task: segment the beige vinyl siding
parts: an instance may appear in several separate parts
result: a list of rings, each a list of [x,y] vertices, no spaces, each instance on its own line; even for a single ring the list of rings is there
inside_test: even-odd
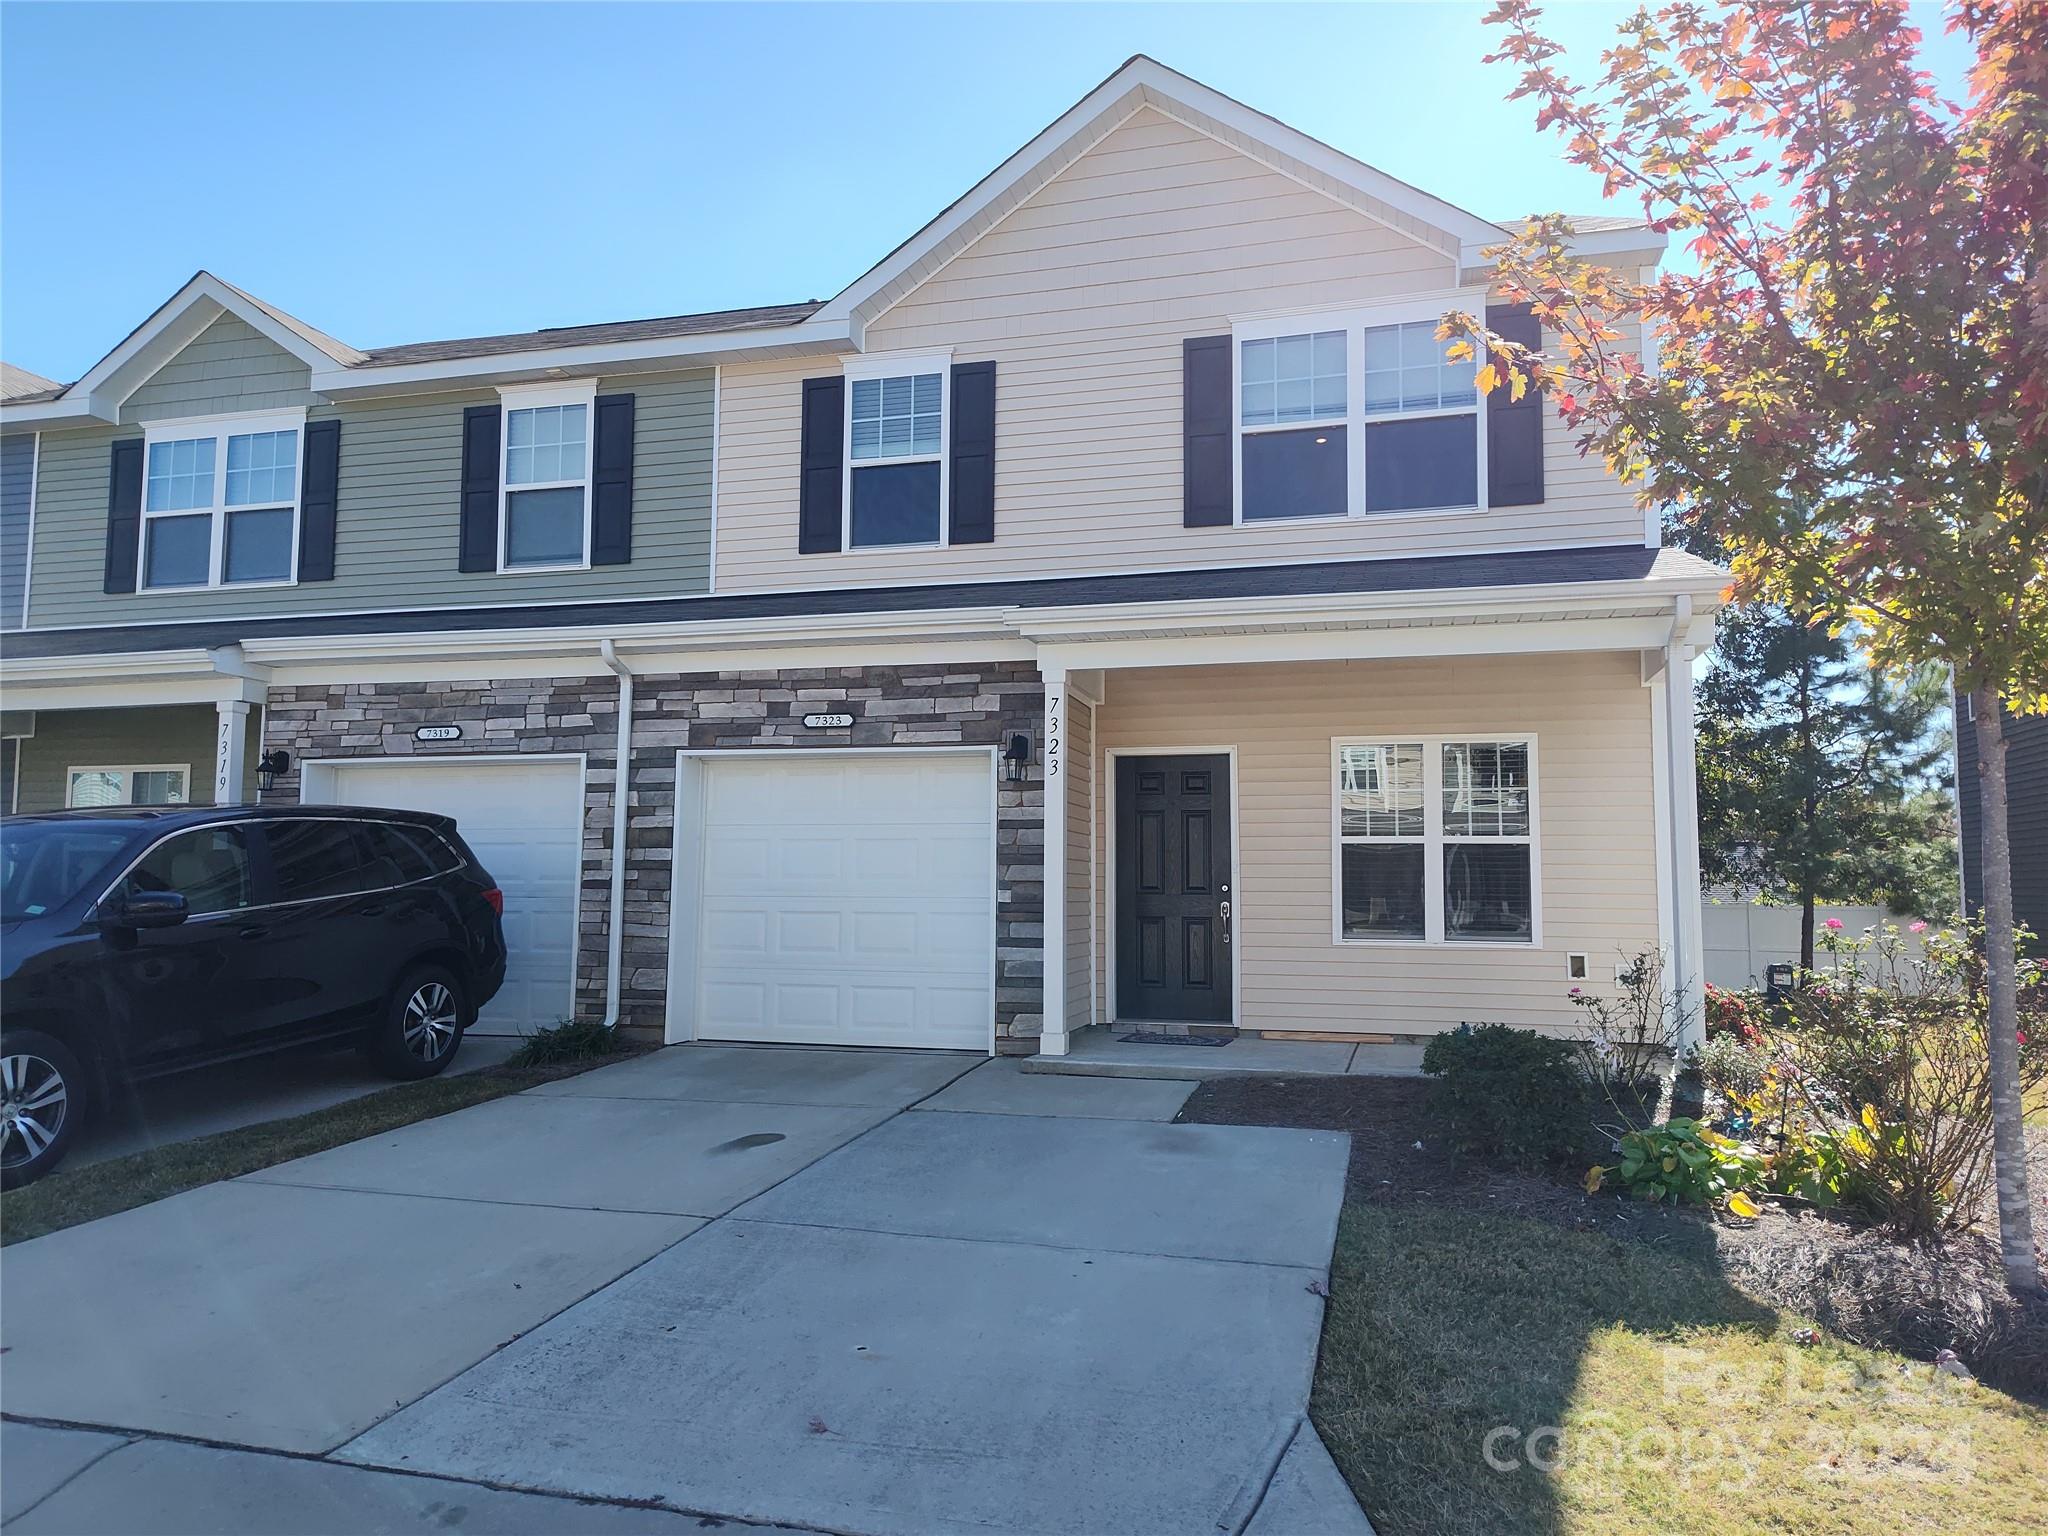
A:
[[[1182,526],[1181,341],[1230,331],[1232,319],[1279,311],[1341,308],[1454,288],[1458,276],[1449,257],[1149,108],[1139,112],[867,328],[868,351],[951,349],[955,361],[997,361],[996,539],[988,545],[796,555],[801,379],[833,371],[821,360],[727,366],[722,379],[717,589],[723,591],[926,580],[953,581],[1332,558],[1363,558],[1568,544],[1641,542],[1642,517],[1629,493],[1579,453],[1553,412],[1547,419],[1545,504],[1492,512],[1410,515],[1188,530]]]
[[[24,812],[65,809],[69,771],[73,768],[144,765],[179,765],[187,769],[188,804],[213,804],[214,757],[218,715],[213,706],[204,704],[93,710],[36,711],[34,735],[20,740],[17,810]],[[246,781],[253,801],[261,709],[251,709],[245,751]]]
[[[1093,961],[1090,940],[1095,925],[1090,873],[1095,749],[1092,707],[1068,694],[1067,739],[1063,758],[1066,769],[1064,916],[1065,956],[1065,1016],[1070,1029],[1092,1022],[1091,987]]]
[[[102,591],[110,444],[135,433],[111,428],[45,433],[38,481],[32,627],[174,621],[179,619],[690,595],[707,590],[711,539],[711,460],[715,381],[710,369],[599,382],[599,394],[630,392],[636,396],[633,559],[629,564],[535,574],[457,571],[463,408],[498,401],[494,391],[404,397],[312,408],[307,418],[342,420],[335,580],[287,587],[109,595]]]
[[[1108,750],[1236,746],[1239,861],[1234,923],[1242,1002],[1241,1028],[1429,1034],[1472,1021],[1552,1028],[1574,1024],[1565,956],[1587,953],[1594,987],[1610,987],[1616,961],[1658,944],[1650,702],[1635,653],[1491,657],[1137,670],[1113,673],[1097,722],[1098,757]],[[1535,733],[1542,947],[1337,943],[1333,939],[1333,738]],[[1115,949],[1107,911],[1100,941],[1105,1002]],[[1105,795],[1097,847],[1110,845],[1110,809]]]

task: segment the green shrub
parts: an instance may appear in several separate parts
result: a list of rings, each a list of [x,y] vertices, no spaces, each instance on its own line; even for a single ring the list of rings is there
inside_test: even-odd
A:
[[[1694,1058],[1705,1083],[1731,1105],[1740,1105],[1759,1092],[1771,1074],[1771,1060],[1760,1047],[1749,1043],[1739,1034],[1729,1032],[1710,1036]]]
[[[1423,1071],[1435,1079],[1431,1102],[1452,1143],[1462,1151],[1526,1167],[1567,1160],[1584,1151],[1590,1124],[1587,1082],[1576,1063],[1577,1048],[1570,1042],[1499,1024],[1482,1024],[1436,1035],[1424,1050]]]
[[[595,1020],[566,1021],[528,1036],[507,1063],[515,1067],[539,1067],[555,1065],[613,1054],[621,1048],[616,1033]]]
[[[1756,1215],[1757,1207],[1739,1192],[1757,1182],[1764,1174],[1764,1157],[1757,1149],[1713,1131],[1690,1119],[1674,1118],[1664,1124],[1626,1133],[1619,1141],[1620,1162],[1612,1167],[1596,1166],[1587,1172],[1587,1192],[1597,1192],[1612,1175],[1632,1194],[1640,1198],[1675,1204],[1718,1205],[1726,1201],[1741,1215]]]

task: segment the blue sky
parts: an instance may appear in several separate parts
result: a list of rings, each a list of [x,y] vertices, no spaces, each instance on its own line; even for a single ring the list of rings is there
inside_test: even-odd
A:
[[[1510,72],[1480,62],[1490,43],[1479,3],[1320,6],[359,4],[57,5],[8,0],[0,13],[0,345],[8,361],[66,381],[80,374],[201,266],[352,343],[364,346],[829,296],[886,253],[1135,52],[1146,52],[1385,170],[1490,217],[1546,209],[1599,211],[1597,188],[1532,131],[1529,105],[1504,103]],[[1588,65],[1626,6],[1555,6],[1556,29]],[[1947,83],[1959,82],[1963,53],[1929,12],[1930,63]]]

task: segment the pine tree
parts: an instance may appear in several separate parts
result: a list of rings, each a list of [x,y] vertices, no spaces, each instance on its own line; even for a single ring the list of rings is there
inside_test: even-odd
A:
[[[1948,916],[1956,909],[1954,824],[1949,795],[1945,679],[1937,668],[1898,683],[1868,668],[1845,638],[1766,603],[1733,608],[1720,623],[1715,661],[1697,685],[1701,869],[1706,880],[1766,901],[1801,907],[1801,965],[1811,970],[1815,959],[1815,908],[1818,903],[1873,904],[1918,916]]]

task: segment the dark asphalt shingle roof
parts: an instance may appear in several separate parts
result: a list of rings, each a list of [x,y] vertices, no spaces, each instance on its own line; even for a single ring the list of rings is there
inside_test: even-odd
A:
[[[657,318],[551,328],[527,332],[396,345],[367,350],[360,367],[462,359],[545,348],[566,347],[681,337],[712,332],[763,329],[797,324],[822,307],[822,300],[738,309]]]
[[[131,627],[21,631],[0,635],[0,658],[17,658],[224,646],[252,638],[400,633],[456,633],[518,628],[604,626],[622,629],[641,624],[952,610],[981,607],[1068,607],[1085,605],[1302,596],[1442,591],[1469,588],[1641,580],[1720,582],[1727,573],[1681,550],[1622,545],[1539,551],[1137,573],[1124,575],[893,587],[878,587],[494,608],[454,608],[254,620],[211,620]]]

